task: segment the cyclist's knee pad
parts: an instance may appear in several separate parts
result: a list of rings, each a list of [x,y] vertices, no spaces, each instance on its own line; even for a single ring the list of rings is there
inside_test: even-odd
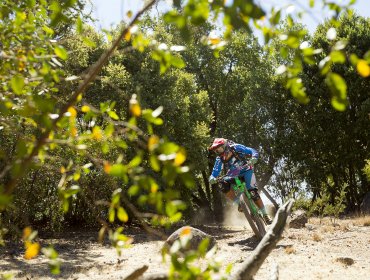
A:
[[[249,191],[251,195],[252,200],[255,201],[257,201],[262,198],[260,196],[257,189],[255,188],[253,188],[250,190]]]

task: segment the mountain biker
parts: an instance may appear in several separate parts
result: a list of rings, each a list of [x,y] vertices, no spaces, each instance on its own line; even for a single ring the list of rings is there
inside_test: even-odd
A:
[[[233,141],[222,138],[215,138],[213,142],[208,149],[215,152],[217,155],[212,173],[209,179],[210,184],[214,184],[218,182],[217,178],[220,174],[222,169],[224,168],[226,172],[239,168],[245,165],[250,165],[243,170],[239,174],[244,177],[245,182],[253,200],[261,211],[267,224],[271,224],[271,220],[267,213],[262,200],[258,193],[255,176],[253,169],[254,164],[257,162],[258,157],[258,153],[255,149],[239,144],[233,142]],[[228,180],[221,180],[221,190],[230,200],[235,201],[236,198],[234,192],[230,191],[231,185]],[[239,204],[238,210],[242,211]]]

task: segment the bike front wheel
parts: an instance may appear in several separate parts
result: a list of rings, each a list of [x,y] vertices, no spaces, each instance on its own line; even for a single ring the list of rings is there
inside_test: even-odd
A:
[[[261,216],[257,213],[253,213],[251,203],[255,202],[251,201],[243,194],[240,201],[243,212],[247,220],[256,236],[260,241],[266,233],[265,224],[265,223]],[[254,205],[254,206],[256,210],[256,205]]]

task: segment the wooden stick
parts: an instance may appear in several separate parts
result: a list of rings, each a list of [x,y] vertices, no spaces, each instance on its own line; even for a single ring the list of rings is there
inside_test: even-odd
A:
[[[139,268],[134,271],[129,275],[125,278],[123,279],[126,280],[134,280],[140,277],[148,268],[148,266],[146,265],[142,266],[144,267]]]
[[[241,268],[235,273],[235,277],[230,278],[233,280],[251,280],[258,270],[271,251],[275,248],[277,243],[281,238],[288,216],[290,213],[294,200],[290,199],[279,209],[276,215],[272,225],[264,237],[248,259],[242,263]]]

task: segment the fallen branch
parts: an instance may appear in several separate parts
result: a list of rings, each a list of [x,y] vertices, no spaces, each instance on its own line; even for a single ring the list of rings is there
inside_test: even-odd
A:
[[[142,266],[144,267],[139,268],[134,271],[129,275],[125,278],[123,279],[126,280],[134,280],[140,277],[144,272],[145,274],[145,272],[148,268],[148,266],[146,265]]]
[[[271,251],[275,248],[277,243],[281,238],[289,213],[290,215],[291,208],[293,204],[293,200],[290,200],[283,205],[283,206],[279,208],[272,225],[257,247],[253,252],[252,256],[249,256],[247,260],[243,262],[240,268],[231,279],[234,280],[251,280],[258,270]]]

